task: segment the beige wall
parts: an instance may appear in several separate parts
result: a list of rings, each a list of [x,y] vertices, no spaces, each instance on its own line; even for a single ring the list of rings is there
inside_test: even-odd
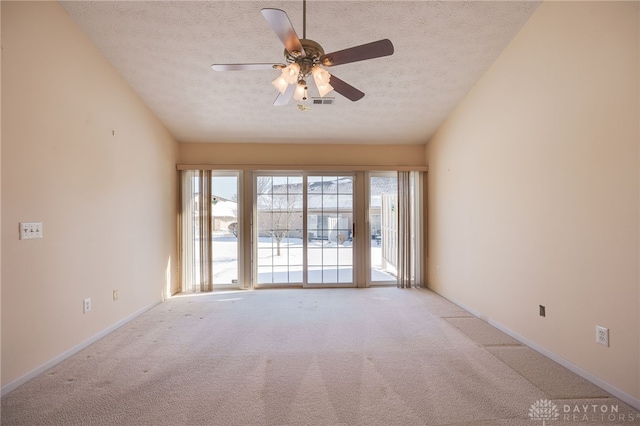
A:
[[[425,145],[323,145],[313,144],[305,145],[283,144],[211,144],[181,143],[179,160],[180,164],[252,165],[278,165],[311,166],[424,166],[425,162]]]
[[[436,291],[556,355],[639,401],[640,391],[639,167],[639,4],[635,2],[545,2],[427,145],[429,209],[429,286]],[[610,348],[595,344],[595,324],[610,328]],[[547,318],[538,316],[538,305],[546,305]]]
[[[161,301],[166,294],[177,289],[176,270],[176,249],[177,143],[70,19],[56,2],[10,2],[2,1],[2,188],[2,383],[4,387],[129,317]],[[44,228],[44,239],[18,241],[18,223],[22,221],[42,221]],[[92,298],[93,311],[83,315],[82,300]],[[112,301],[113,289],[119,289],[119,301]]]

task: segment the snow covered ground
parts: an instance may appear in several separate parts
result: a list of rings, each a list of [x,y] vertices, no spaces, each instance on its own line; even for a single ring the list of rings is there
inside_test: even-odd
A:
[[[259,237],[258,242],[258,283],[301,283],[303,278],[303,240],[298,238],[284,239],[281,242],[281,255],[277,256],[277,246],[276,241],[269,237]],[[308,280],[309,284],[318,283],[352,283],[352,269],[353,249],[350,242],[346,242],[342,245],[324,240],[313,240],[308,243]],[[237,280],[238,263],[237,258],[237,238],[231,234],[214,235],[213,244],[213,275],[214,284],[234,284],[233,280]],[[381,247],[373,240],[371,249],[372,281],[387,281],[396,279],[395,275],[382,270],[381,261]]]

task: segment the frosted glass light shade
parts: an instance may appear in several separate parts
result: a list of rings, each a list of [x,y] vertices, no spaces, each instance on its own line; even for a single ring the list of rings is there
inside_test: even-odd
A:
[[[305,100],[307,97],[307,88],[306,83],[302,79],[300,83],[299,82],[294,93],[294,99],[300,101]]]
[[[286,80],[288,84],[292,84],[297,83],[300,70],[300,66],[296,63],[293,63],[283,69],[282,73],[282,77]]]
[[[320,96],[323,97],[325,96],[333,90],[333,87],[328,83],[326,84],[321,86],[317,86]]]
[[[281,94],[284,94],[289,84],[285,78],[281,75],[279,77],[275,79],[272,83],[272,85],[278,89]]]
[[[331,76],[327,71],[318,65],[317,65],[312,68],[312,73],[315,82],[318,87],[329,83]]]
[[[321,67],[317,65],[312,68],[312,74],[314,78],[315,83],[318,89],[320,96],[323,97],[333,90],[333,87],[329,84],[331,77],[330,73]]]

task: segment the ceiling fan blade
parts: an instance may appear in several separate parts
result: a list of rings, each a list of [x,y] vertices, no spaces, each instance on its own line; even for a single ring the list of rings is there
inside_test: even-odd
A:
[[[274,102],[274,106],[283,106],[288,104],[289,102],[293,97],[297,84],[290,84],[287,88],[284,94],[280,93],[278,95]]]
[[[394,53],[394,48],[392,42],[387,39],[377,41],[326,54],[320,57],[320,63],[327,67],[376,58],[381,57],[388,56]]]
[[[216,71],[232,71],[255,70],[261,70],[274,69],[274,64],[266,63],[253,63],[251,64],[215,64],[211,65],[212,69]]]
[[[364,93],[333,75],[331,75],[330,79],[329,84],[333,87],[334,91],[340,94],[350,100],[354,102],[362,99],[365,95]]]
[[[283,44],[288,52],[292,54],[295,52],[299,52],[300,56],[304,57],[305,53],[300,41],[286,13],[279,9],[265,8],[260,11]]]

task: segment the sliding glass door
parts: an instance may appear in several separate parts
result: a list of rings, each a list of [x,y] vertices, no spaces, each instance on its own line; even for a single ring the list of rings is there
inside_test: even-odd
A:
[[[281,175],[272,174],[255,176],[256,228],[256,285],[341,286],[353,286],[353,240],[352,236],[353,214],[353,175],[309,175],[301,173]]]
[[[354,256],[353,249],[353,221],[354,217],[353,188],[354,177],[347,175],[338,176],[334,175],[327,176],[311,175],[306,178],[306,190],[307,243],[306,247],[307,273],[307,283],[311,285],[353,285],[354,280],[353,271]]]
[[[239,195],[239,172],[214,172],[207,170],[187,170],[182,172],[182,203],[181,214],[182,218],[181,247],[182,291],[203,292],[221,288],[238,287],[240,282],[239,277],[239,246],[241,225]]]
[[[373,172],[368,174],[367,184],[368,236],[368,268],[367,285],[395,284],[403,287],[420,284],[421,270],[422,226],[421,201],[422,189],[420,172]]]
[[[398,196],[398,186],[397,173],[391,172],[389,173],[371,173],[368,180],[369,186],[368,208],[369,214],[369,240],[370,244],[369,271],[371,284],[397,284],[398,242],[398,214],[397,210]]]
[[[239,230],[238,207],[238,174],[213,174],[211,178],[212,197],[211,206],[212,232],[211,240],[212,254],[212,274],[214,286],[238,286],[238,264],[239,254],[238,236]]]

